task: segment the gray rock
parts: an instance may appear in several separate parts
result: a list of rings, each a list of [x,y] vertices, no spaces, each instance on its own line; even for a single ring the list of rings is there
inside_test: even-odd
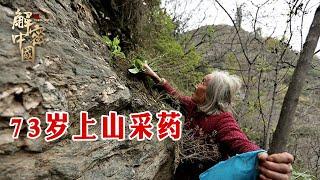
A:
[[[0,179],[170,179],[172,171],[172,148],[171,143],[154,140],[141,142],[129,141],[122,141],[100,140],[93,142],[71,142],[71,135],[79,133],[79,111],[85,111],[98,120],[102,114],[107,114],[110,109],[120,112],[131,112],[131,109],[126,109],[131,102],[131,93],[125,84],[111,68],[107,62],[111,60],[106,46],[101,43],[100,37],[94,29],[96,22],[91,12],[95,10],[85,1],[77,0],[73,1],[69,0],[44,1],[40,0],[30,1],[14,1],[0,0],[0,115]],[[39,22],[45,29],[45,43],[36,47],[36,59],[35,63],[21,60],[18,45],[11,42],[11,35],[19,32],[11,29],[14,15],[18,7],[22,12],[27,11],[40,12],[41,18],[47,18],[46,22]],[[58,140],[51,142],[44,142],[44,129],[48,126],[45,122],[45,113],[50,111],[65,111],[70,113],[70,126],[66,135]],[[26,139],[27,126],[23,125],[19,139],[14,141],[10,138],[13,130],[13,126],[8,126],[11,116],[20,116],[26,119],[30,117],[40,117],[43,136],[35,140]],[[99,122],[96,127],[91,127],[90,131],[100,135],[100,127]],[[144,105],[140,102],[136,102],[140,108]]]

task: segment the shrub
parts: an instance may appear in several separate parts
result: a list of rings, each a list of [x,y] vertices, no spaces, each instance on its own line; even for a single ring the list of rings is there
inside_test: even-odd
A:
[[[191,47],[188,53],[185,53],[181,45],[175,37],[175,32],[176,26],[173,22],[170,16],[165,13],[162,9],[155,7],[151,14],[150,20],[146,26],[145,31],[146,37],[144,37],[143,43],[138,51],[138,56],[142,56],[147,59],[153,69],[158,71],[159,74],[167,79],[178,88],[184,92],[189,93],[193,90],[192,86],[197,82],[201,80],[203,76],[203,73],[194,71],[199,65],[201,58],[200,54],[196,52],[195,48]]]

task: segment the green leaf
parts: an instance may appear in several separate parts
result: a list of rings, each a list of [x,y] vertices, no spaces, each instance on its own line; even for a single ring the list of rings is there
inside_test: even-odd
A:
[[[140,57],[136,57],[132,62],[132,65],[134,68],[129,69],[129,72],[133,73],[131,74],[136,74],[140,72],[143,72],[144,70],[143,66],[147,61],[145,60],[144,62]]]
[[[128,69],[128,70],[130,73],[135,74],[139,73],[140,72],[138,68],[134,67],[136,68]]]
[[[112,41],[110,40],[108,36],[102,36],[102,40],[106,45],[107,43],[108,48],[109,47],[112,45]]]
[[[143,65],[143,62],[139,59],[135,59],[134,64],[138,69],[142,69]]]
[[[143,68],[144,64],[147,64],[147,62],[145,59],[144,61],[140,58],[136,58],[134,61],[133,65],[139,69],[140,71],[144,71],[144,66]]]
[[[113,46],[116,46],[120,47],[118,46],[120,43],[120,41],[117,35],[113,40]]]

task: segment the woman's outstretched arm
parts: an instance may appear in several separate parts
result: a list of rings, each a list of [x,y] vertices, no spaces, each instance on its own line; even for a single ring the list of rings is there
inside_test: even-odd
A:
[[[161,77],[156,73],[146,64],[143,66],[146,68],[145,73],[146,74],[149,76],[157,83],[161,86],[162,86],[165,91],[170,95],[175,98],[178,99],[181,104],[186,110],[187,112],[191,112],[192,111],[196,108],[196,104],[191,100],[191,97],[182,95],[174,88],[173,88],[167,80],[163,78],[159,78]]]

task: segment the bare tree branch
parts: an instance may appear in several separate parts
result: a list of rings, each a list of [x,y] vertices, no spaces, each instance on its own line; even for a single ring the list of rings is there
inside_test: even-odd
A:
[[[229,13],[222,5],[218,0],[215,0],[216,3],[220,6],[230,19],[232,22],[238,36],[242,51],[245,57],[247,62],[249,63],[247,64],[252,64],[246,52],[243,44],[242,41],[239,31],[239,30],[236,25],[234,21]]]
[[[320,34],[320,5],[316,10],[313,21],[308,33],[306,41],[303,47],[302,53],[301,53],[296,67],[293,74],[292,79],[289,85],[288,90],[285,96],[282,107],[279,120],[272,142],[270,151],[271,153],[282,152],[286,149],[287,144],[292,124],[299,98],[306,76],[307,72],[311,67],[311,62]]]

